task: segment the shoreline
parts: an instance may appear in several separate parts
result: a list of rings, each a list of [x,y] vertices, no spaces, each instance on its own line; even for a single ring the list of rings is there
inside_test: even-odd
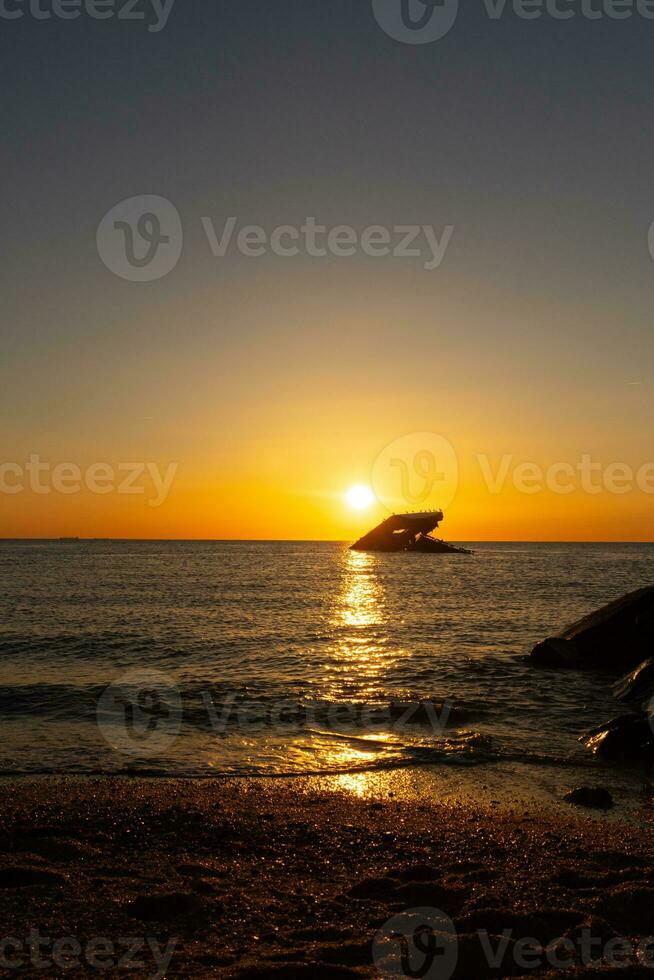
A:
[[[466,978],[513,975],[554,976],[549,961],[521,972],[514,961],[493,969],[486,960],[481,934],[501,938],[505,928],[512,933],[504,956],[516,957],[516,939],[576,941],[586,927],[606,943],[617,936],[629,936],[634,946],[653,931],[654,845],[650,834],[631,823],[575,811],[566,814],[522,800],[494,806],[467,800],[432,801],[318,788],[306,776],[277,780],[51,776],[13,780],[0,816],[0,898],[5,933],[24,944],[3,953],[26,961],[18,975],[58,976],[56,965],[32,972],[27,938],[35,928],[52,942],[68,939],[67,956],[79,949],[77,967],[66,967],[66,975],[94,975],[98,968],[87,960],[105,940],[105,976],[125,976],[118,954],[122,937],[141,937],[142,968],[130,969],[128,976],[151,977],[157,975],[157,955],[173,949],[166,976],[285,977],[372,977],[385,975],[373,962],[373,941],[386,922],[410,908],[437,908],[454,922],[459,963],[452,976]],[[53,959],[52,946],[43,946],[39,955]],[[578,975],[595,975],[590,965]]]
[[[611,765],[582,768],[576,760],[565,767],[560,760],[535,762],[529,759],[505,761],[496,760],[465,765],[440,762],[366,767],[356,766],[350,769],[295,772],[170,772],[142,766],[113,771],[93,770],[77,772],[30,771],[0,771],[0,787],[64,781],[83,784],[93,781],[142,782],[156,784],[205,785],[214,789],[225,784],[285,787],[311,793],[340,793],[362,800],[384,801],[391,799],[413,805],[428,803],[449,805],[460,804],[489,809],[517,806],[550,814],[556,819],[577,815],[581,819],[600,819],[607,823],[622,822],[641,827],[650,827],[654,789],[648,780],[646,768],[635,765],[620,769]],[[609,789],[614,803],[605,809],[574,805],[564,797],[579,785]]]

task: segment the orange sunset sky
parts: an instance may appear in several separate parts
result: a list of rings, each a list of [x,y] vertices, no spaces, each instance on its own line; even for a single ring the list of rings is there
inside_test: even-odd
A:
[[[452,279],[435,307],[433,279],[405,271],[391,290],[378,270],[363,269],[356,279],[349,273],[277,277],[257,274],[254,293],[244,279],[226,304],[219,291],[199,290],[154,308],[144,299],[127,329],[119,304],[98,314],[94,341],[63,343],[55,353],[60,369],[53,375],[50,350],[31,351],[30,385],[17,372],[8,379],[17,416],[5,420],[4,459],[22,464],[31,452],[51,464],[73,461],[84,472],[95,464],[154,463],[163,470],[177,464],[170,491],[161,506],[149,506],[156,492],[144,477],[142,494],[36,493],[0,494],[0,534],[5,537],[78,536],[144,538],[354,539],[389,512],[379,503],[357,512],[343,498],[353,484],[375,485],[374,462],[388,445],[412,432],[444,435],[455,451],[459,477],[456,493],[436,482],[426,498],[419,497],[426,483],[413,473],[411,500],[396,499],[394,510],[445,508],[442,536],[454,540],[652,540],[652,496],[635,485],[635,472],[651,458],[647,408],[652,388],[626,353],[612,361],[602,354],[589,359],[589,335],[610,331],[612,311],[564,310],[551,303],[503,296],[487,286],[472,298]],[[576,476],[571,492],[521,492],[513,478],[520,463],[576,465],[584,453],[600,464],[627,463],[634,469],[634,488],[609,493],[598,475],[599,492],[587,493]],[[486,484],[480,454],[495,475],[504,457],[510,458],[505,481],[495,492]],[[422,342],[418,349],[407,341],[407,321]],[[521,325],[529,307],[530,335],[521,337]]]

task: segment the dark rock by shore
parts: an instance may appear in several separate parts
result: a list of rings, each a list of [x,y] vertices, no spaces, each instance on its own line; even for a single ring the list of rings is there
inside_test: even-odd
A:
[[[654,657],[641,663],[633,670],[614,684],[614,694],[618,699],[630,704],[634,704],[644,709],[648,708],[648,703],[654,696]]]
[[[536,645],[531,652],[531,659],[534,664],[547,667],[612,670],[623,673],[631,670],[651,655],[654,648],[654,587],[650,586],[625,595],[593,612]]]
[[[568,792],[564,797],[566,801],[573,804],[590,808],[601,809],[610,809],[613,805],[613,798],[610,792],[606,789],[602,787],[594,787],[582,786]]]
[[[654,763],[654,730],[651,717],[646,712],[632,712],[621,715],[602,724],[581,736],[580,740],[594,753],[604,758],[618,761],[623,760],[646,763]]]

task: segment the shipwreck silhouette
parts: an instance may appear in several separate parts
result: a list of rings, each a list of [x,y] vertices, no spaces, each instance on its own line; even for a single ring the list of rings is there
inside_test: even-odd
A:
[[[362,537],[351,546],[350,550],[381,552],[391,552],[404,551],[434,553],[449,553],[472,554],[469,550],[455,546],[433,536],[429,533],[434,530],[443,519],[442,511],[423,512],[392,515]]]

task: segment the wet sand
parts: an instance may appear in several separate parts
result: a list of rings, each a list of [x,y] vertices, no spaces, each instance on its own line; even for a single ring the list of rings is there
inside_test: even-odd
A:
[[[4,782],[0,834],[0,896],[4,966],[6,975],[53,976],[98,975],[139,977],[178,976],[323,978],[394,976],[392,954],[373,964],[372,945],[377,931],[403,909],[437,908],[454,920],[458,961],[455,972],[426,973],[441,980],[493,976],[560,976],[544,953],[525,969],[518,940],[532,937],[561,957],[589,958],[580,938],[586,928],[595,942],[593,956],[614,936],[631,937],[635,967],[619,969],[620,947],[609,946],[613,970],[582,966],[572,972],[585,976],[654,976],[654,954],[645,967],[641,937],[654,933],[654,843],[649,829],[570,809],[569,813],[519,803],[499,805],[356,797],[352,793],[318,790],[306,780],[47,779]],[[503,930],[511,930],[500,966],[489,965],[484,941],[494,950]],[[396,948],[390,940],[375,949],[389,952]]]

